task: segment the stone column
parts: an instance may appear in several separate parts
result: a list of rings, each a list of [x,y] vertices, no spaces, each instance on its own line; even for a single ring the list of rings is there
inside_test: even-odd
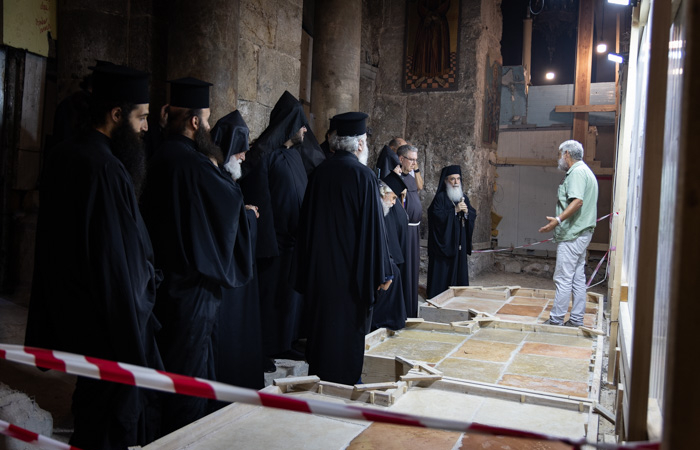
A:
[[[236,109],[238,84],[238,55],[240,0],[209,0],[205,2],[195,2],[179,0],[172,5],[172,19],[169,32],[167,76],[169,80],[190,76],[210,82],[214,84],[210,91],[210,105],[212,112],[210,123],[212,127],[219,118]]]
[[[327,119],[339,113],[359,110],[359,105],[362,22],[362,0],[325,0],[316,2],[314,28],[311,108],[314,119],[312,128],[321,141],[329,123]]]

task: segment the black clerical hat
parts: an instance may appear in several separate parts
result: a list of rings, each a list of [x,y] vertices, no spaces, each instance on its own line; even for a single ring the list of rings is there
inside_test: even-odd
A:
[[[140,104],[149,103],[149,77],[148,73],[140,71],[124,66],[108,63],[90,67],[93,71],[93,91],[92,95],[97,99],[103,101],[127,102],[135,104]]]
[[[404,191],[407,187],[401,176],[392,171],[381,180],[391,188],[394,193],[398,196]]]
[[[333,117],[337,125],[337,135],[341,137],[346,136],[359,136],[364,134],[367,132],[366,123],[367,114],[360,112],[348,112],[346,113],[340,114]]]
[[[452,166],[447,166],[443,169],[443,173],[445,178],[448,176],[456,174],[461,176],[461,167],[458,165],[450,165]]]
[[[191,77],[187,77],[168,81],[171,85],[170,92],[170,105],[174,107],[179,107],[191,109],[202,109],[209,108],[209,87],[214,84]]]
[[[332,118],[330,118],[329,121],[330,122],[329,127],[327,133],[338,130],[337,129],[337,122],[334,117]]]

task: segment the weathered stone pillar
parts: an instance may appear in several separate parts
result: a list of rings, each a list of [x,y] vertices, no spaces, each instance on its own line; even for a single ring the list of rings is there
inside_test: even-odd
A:
[[[168,80],[189,76],[195,77],[215,84],[210,91],[210,105],[212,112],[210,122],[212,126],[221,117],[235,109],[237,104],[239,20],[240,14],[240,0],[209,0],[205,2],[195,2],[179,0],[172,5],[172,20],[170,25],[168,49]]]
[[[316,10],[314,24],[314,38],[311,103],[311,109],[314,119],[312,126],[321,141],[328,126],[328,119],[336,114],[348,111],[355,111],[359,109],[360,71],[362,27],[362,0],[325,0],[316,2]]]

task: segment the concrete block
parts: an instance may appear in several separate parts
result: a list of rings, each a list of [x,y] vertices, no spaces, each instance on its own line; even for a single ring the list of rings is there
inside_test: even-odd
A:
[[[298,98],[299,92],[300,60],[271,49],[262,46],[259,53],[258,80],[258,102],[273,107],[285,90]]]
[[[257,138],[267,126],[269,122],[269,118],[272,108],[256,102],[242,100],[238,100],[238,109],[249,128],[249,139],[251,141]]]
[[[519,262],[515,261],[510,261],[505,264],[505,271],[511,273],[521,273],[522,271],[522,266]]]
[[[41,409],[36,403],[23,393],[13,390],[8,386],[0,383],[0,419],[10,423],[42,435],[51,437],[53,429],[53,420],[50,413]],[[0,450],[34,450],[36,447],[18,440],[10,438],[0,439]]]
[[[301,361],[281,359],[276,359],[275,363],[277,367],[277,371],[273,373],[265,373],[265,385],[267,386],[272,385],[273,379],[292,377],[308,376],[308,363]]]

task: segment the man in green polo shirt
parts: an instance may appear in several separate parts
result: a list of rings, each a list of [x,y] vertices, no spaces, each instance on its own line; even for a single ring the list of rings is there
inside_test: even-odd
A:
[[[550,222],[538,230],[542,233],[554,231],[554,239],[557,244],[557,256],[555,272],[553,277],[556,287],[555,301],[546,324],[575,327],[582,326],[586,295],[586,282],[584,270],[586,250],[591,240],[596,223],[597,214],[598,184],[594,174],[583,161],[583,147],[578,141],[569,140],[562,143],[559,148],[559,169],[566,172],[566,176],[559,186],[555,217],[545,217]],[[573,293],[573,304],[569,320],[564,324],[563,320],[567,311],[572,293]]]

